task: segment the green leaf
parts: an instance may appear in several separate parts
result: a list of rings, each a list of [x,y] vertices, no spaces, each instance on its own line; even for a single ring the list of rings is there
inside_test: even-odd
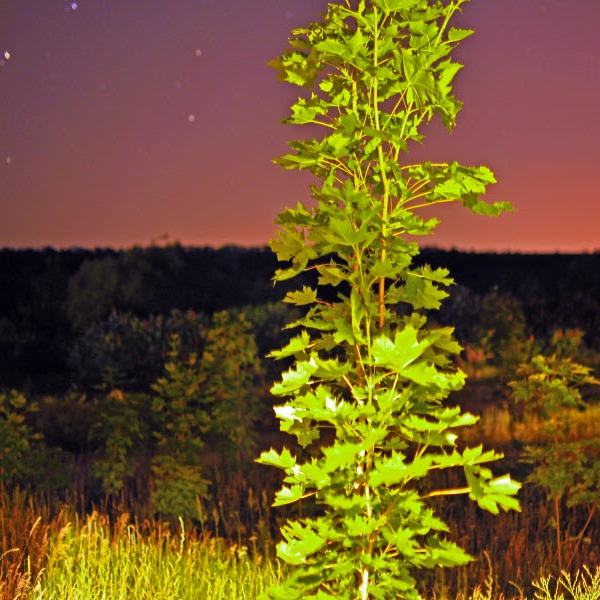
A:
[[[274,350],[267,356],[279,359],[299,355],[308,349],[311,345],[311,341],[308,332],[304,330],[299,335],[292,338],[286,347],[280,350]]]
[[[402,371],[403,376],[423,386],[431,386],[432,384],[441,383],[437,381],[439,375],[436,369],[433,365],[421,361],[411,365]]]
[[[488,471],[481,471],[477,468],[472,466],[465,466],[465,473],[470,489],[470,496],[481,508],[494,514],[498,514],[500,509],[507,510],[520,510],[520,506],[518,500],[514,497],[518,492],[521,486],[507,475],[489,481]]]
[[[284,485],[281,490],[277,492],[275,496],[275,500],[272,506],[276,507],[286,505],[297,501],[303,498],[304,490],[302,486],[298,485],[292,485],[290,488]]]
[[[320,438],[320,430],[313,426],[311,420],[303,417],[302,421],[288,420],[281,420],[280,427],[281,430],[295,436],[302,447],[305,448]]]
[[[292,456],[289,450],[285,446],[280,454],[272,448],[268,451],[264,451],[256,461],[261,464],[274,466],[283,469],[289,469],[294,467],[296,463],[296,458]]]
[[[394,452],[391,457],[387,459],[373,469],[369,475],[369,482],[372,487],[377,488],[382,485],[391,486],[395,485],[410,478],[409,473],[409,469],[405,461],[405,456],[401,454]]]
[[[366,243],[371,240],[376,236],[376,232],[369,232],[368,224],[363,224],[358,230],[350,222],[339,219],[331,219],[329,223],[329,229],[338,235],[338,243],[344,244],[350,246],[355,246]]]
[[[365,335],[362,328],[362,324],[366,314],[366,308],[362,298],[354,286],[350,295],[350,300],[351,322],[353,338],[355,342],[364,343],[365,339]]]
[[[376,364],[390,368],[402,372],[413,362],[423,354],[430,344],[426,342],[419,342],[417,336],[417,332],[413,327],[409,325],[396,334],[393,341],[383,334],[374,339],[372,351]]]
[[[326,39],[320,42],[319,42],[314,45],[315,50],[327,54],[332,54],[337,55],[341,57],[346,57],[349,55],[347,45],[335,39]]]
[[[316,359],[317,368],[314,372],[314,376],[325,380],[338,379],[342,378],[350,371],[351,367],[348,363],[343,363],[336,359]]]
[[[315,303],[317,299],[317,291],[307,286],[303,286],[303,289],[300,291],[292,291],[287,293],[284,299],[284,303],[285,302],[301,306]]]
[[[448,293],[442,290],[428,279],[411,273],[409,277],[407,277],[405,287],[405,294],[414,308],[418,309],[422,308],[427,309],[439,309],[441,305],[441,301],[448,297]]]
[[[457,42],[468,37],[474,33],[474,30],[469,30],[452,27],[449,31],[447,36],[448,42]]]
[[[383,277],[391,279],[396,279],[400,274],[404,272],[411,262],[411,256],[405,255],[399,258],[401,259],[393,262],[389,258],[383,261],[378,260],[372,267],[370,272],[373,277],[378,278]]]
[[[282,528],[282,533],[287,541],[280,542],[277,546],[277,556],[289,564],[296,565],[306,562],[307,558],[315,553],[325,546],[326,540],[311,529],[292,522]]]
[[[327,107],[321,104],[320,99],[314,93],[309,101],[301,97],[296,104],[292,106],[293,115],[284,122],[287,122],[297,124],[302,124],[314,122],[315,118],[320,115],[325,115],[327,112]]]
[[[521,486],[520,484],[511,479],[509,475],[505,475],[492,480],[489,484],[489,489],[497,494],[514,495],[518,492]]]
[[[472,561],[474,559],[462,549],[454,543],[431,536],[427,541],[427,548],[429,552],[429,556],[427,562],[430,567],[436,566],[443,567],[450,567],[461,566]]]
[[[354,343],[354,333],[352,323],[345,318],[339,318],[334,320],[335,329],[334,336],[334,340],[337,345],[345,343],[352,344]]]
[[[274,385],[271,390],[273,394],[278,395],[288,394],[297,390],[309,382],[312,376],[318,367],[313,358],[312,360],[306,361],[298,362],[295,368],[283,373],[281,382]]]
[[[335,263],[332,261],[326,265],[317,265],[317,271],[319,272],[320,276],[318,281],[320,285],[329,285],[336,286],[346,281],[347,279],[347,273]]]
[[[329,472],[333,472],[353,464],[356,458],[362,450],[361,445],[357,444],[344,444],[339,442],[334,446],[323,448],[323,452],[325,459],[324,468]]]

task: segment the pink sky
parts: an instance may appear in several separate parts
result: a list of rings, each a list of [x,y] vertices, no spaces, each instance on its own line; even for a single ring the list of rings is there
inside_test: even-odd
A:
[[[206,0],[171,2],[161,0],[22,0],[0,4],[0,144],[0,247],[131,247],[166,239],[188,245],[264,245],[275,232],[274,216],[286,206],[309,200],[308,177],[272,166],[271,159],[287,151],[285,141],[300,138],[302,129],[281,125],[298,90],[276,81],[275,73],[265,64],[284,50],[290,30],[317,18],[327,4],[321,0]],[[600,250],[600,199],[596,191],[600,154],[600,2],[593,0],[476,0],[466,5],[459,24],[476,30],[455,55],[466,66],[456,79],[455,92],[465,105],[452,136],[435,126],[410,160],[451,160],[491,166],[499,180],[488,199],[512,201],[516,211],[496,219],[477,218],[457,206],[439,211],[443,223],[427,244],[476,251],[576,252]]]

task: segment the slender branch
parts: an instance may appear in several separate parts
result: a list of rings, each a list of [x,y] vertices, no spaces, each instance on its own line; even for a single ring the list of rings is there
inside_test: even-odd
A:
[[[568,571],[575,556],[582,540],[584,534],[594,515],[596,511],[597,505],[594,504],[589,512],[588,518],[585,523],[577,537],[575,546],[566,567],[566,571]]]
[[[383,154],[383,150],[381,144],[377,146],[380,175],[383,187],[382,205],[381,212],[381,242],[380,259],[383,264],[387,256],[386,251],[387,223],[389,204],[389,183],[386,172],[386,163]],[[378,299],[379,329],[383,328],[385,321],[385,277],[380,277],[378,288]],[[374,114],[375,129],[380,131],[379,112],[378,85],[378,79],[375,75],[373,82],[372,106]],[[378,65],[378,30],[376,24],[374,47],[374,65],[376,69]],[[377,11],[373,12],[376,16]]]
[[[563,564],[562,541],[561,529],[560,510],[560,506],[559,495],[557,494],[554,498],[555,520],[556,527],[557,545],[557,554],[559,571],[563,573]]]
[[[459,8],[463,0],[458,0],[456,5],[453,4],[450,6],[443,23],[439,30],[435,45],[440,45],[442,35],[447,26],[450,19]]]
[[[443,496],[465,494],[471,492],[471,486],[463,488],[458,488],[446,490],[438,490],[430,492],[421,498],[429,498],[439,496]]]
[[[410,210],[415,210],[426,207],[444,203],[448,203],[455,202],[460,200],[460,198],[446,198],[448,199],[443,199],[433,200],[433,201],[422,204],[416,205],[409,207]]]

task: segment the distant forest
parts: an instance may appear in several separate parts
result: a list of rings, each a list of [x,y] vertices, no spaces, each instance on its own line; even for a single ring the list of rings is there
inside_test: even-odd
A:
[[[164,247],[133,248],[125,251],[71,249],[66,251],[0,249],[0,388],[12,387],[37,393],[64,392],[74,385],[77,375],[77,346],[88,333],[117,314],[142,319],[188,311],[209,317],[217,311],[279,303],[289,289],[312,283],[308,278],[274,286],[271,279],[279,264],[269,248],[225,247],[218,249],[172,245]],[[456,325],[459,341],[468,343],[473,321],[484,297],[494,293],[517,306],[524,316],[528,335],[547,337],[558,327],[584,330],[587,347],[600,350],[600,254],[493,254],[423,249],[416,262],[447,268],[456,282],[436,319],[445,324]],[[270,323],[278,328],[284,323]]]

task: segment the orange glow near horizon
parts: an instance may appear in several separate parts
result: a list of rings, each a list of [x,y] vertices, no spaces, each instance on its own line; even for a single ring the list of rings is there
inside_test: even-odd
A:
[[[291,28],[305,25],[325,10],[326,0],[224,0],[177,4],[81,0],[75,9],[65,1],[30,0],[0,11],[0,85],[3,101],[0,123],[0,247],[126,247],[151,244],[160,239],[194,246],[263,246],[275,233],[275,215],[289,205],[310,201],[307,175],[284,171],[270,161],[288,150],[285,142],[306,135],[300,128],[280,124],[299,92],[291,86],[278,82],[266,63],[283,51]],[[577,252],[600,251],[600,201],[595,188],[600,149],[600,3],[535,0],[482,1],[467,4],[455,24],[475,29],[475,35],[461,43],[455,57],[466,66],[457,76],[455,93],[465,104],[453,134],[431,125],[424,145],[415,149],[409,160],[458,160],[466,164],[487,164],[500,181],[490,189],[490,200],[510,200],[517,210],[496,219],[476,217],[456,206],[435,208],[443,223],[425,245],[472,251]]]

